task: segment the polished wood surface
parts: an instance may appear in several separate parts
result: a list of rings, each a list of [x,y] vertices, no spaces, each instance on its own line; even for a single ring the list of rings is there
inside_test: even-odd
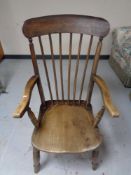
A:
[[[83,34],[80,34],[80,37],[78,49],[78,54],[76,64],[75,70],[74,83],[73,97],[73,99],[75,102],[76,93],[77,81],[78,71],[80,59],[81,50],[82,42]]]
[[[88,63],[91,49],[93,40],[93,36],[90,37],[89,45],[86,58],[85,63],[85,65],[82,78],[81,87],[79,98],[79,102],[80,102],[82,95],[84,84],[86,74],[87,68]]]
[[[93,127],[98,127],[98,125],[100,122],[102,118],[105,111],[105,107],[103,105],[102,107],[98,113],[97,114],[94,121]]]
[[[39,128],[39,122],[34,113],[29,106],[27,110],[28,114],[28,115],[35,128]]]
[[[103,79],[99,76],[98,75],[94,75],[93,78],[96,83],[99,87],[100,88],[104,103],[105,108],[106,108],[112,117],[119,117],[119,113],[117,109],[113,104],[111,98],[108,87],[107,86]]]
[[[71,62],[72,48],[72,33],[70,33],[70,37],[69,46],[69,53],[68,66],[68,83],[67,84],[68,88],[67,86],[68,90],[68,103],[70,99],[70,85],[71,81],[70,83],[71,76],[70,78],[71,74]]]
[[[72,72],[71,70],[75,68],[74,72],[73,89],[73,101],[77,100],[76,95],[78,91],[77,86],[79,69],[80,65],[80,58],[82,46],[82,41],[85,34],[91,34],[89,44],[87,50],[87,55],[81,84],[81,88],[79,97],[79,101],[81,101],[82,95],[85,79],[88,61],[90,54],[93,41],[93,37],[98,36],[98,42],[94,59],[93,68],[92,66],[91,76],[88,89],[87,90],[87,105],[91,104],[90,103],[93,90],[94,83],[92,75],[96,73],[99,59],[102,45],[102,39],[108,34],[109,30],[109,24],[106,20],[96,17],[87,16],[79,15],[54,15],[52,16],[47,16],[39,18],[31,19],[26,21],[23,26],[23,30],[24,34],[28,37],[34,70],[35,74],[39,76],[39,81],[37,82],[40,95],[42,103],[45,103],[46,97],[44,96],[48,93],[43,92],[37,61],[35,52],[35,48],[33,42],[34,39],[38,39],[43,60],[46,78],[47,79],[48,89],[50,94],[50,98],[52,101],[56,99],[59,100],[65,100],[68,98],[69,102],[71,99],[71,84]],[[65,82],[63,82],[63,72],[62,53],[63,49],[62,45],[63,29],[66,30],[66,26],[68,29],[68,34],[70,38],[69,41],[69,57],[68,61],[67,80],[68,80],[67,85],[67,92],[65,86]],[[62,25],[57,34],[59,42],[59,46],[60,62],[59,66],[60,68],[56,70],[56,65],[54,57],[54,44],[52,38],[56,32],[58,25]],[[46,36],[48,40],[50,51],[53,72],[51,78],[51,70],[49,70],[49,66],[47,66],[46,61],[46,57],[44,52],[45,48],[43,46],[44,36],[41,36],[42,34]],[[76,34],[77,32],[80,37],[78,46],[77,57],[76,65],[71,65],[72,60],[73,40],[75,32]],[[28,35],[27,28],[28,28],[30,32],[34,32],[38,35],[32,36]],[[102,35],[100,28],[98,27],[100,24],[105,35]],[[60,72],[60,79],[61,81],[58,85],[59,78],[57,73]],[[41,29],[43,31],[48,30],[48,33],[41,33]],[[86,28],[87,32],[84,27],[85,22],[88,27]],[[51,88],[52,81],[54,81],[55,89],[53,85]],[[54,26],[50,29],[51,25],[56,22]],[[59,89],[59,84],[60,84],[61,92]],[[67,98],[64,94],[68,94]],[[76,30],[80,30],[78,33]],[[49,31],[52,30],[52,32]],[[47,41],[46,44],[47,47]],[[64,25],[63,23],[64,20]],[[53,76],[53,80],[52,79]]]
[[[58,90],[58,86],[56,72],[56,68],[54,56],[53,46],[51,34],[49,34],[49,40],[51,53],[51,57],[53,70],[54,80],[55,87],[56,95],[57,100],[59,100]]]
[[[35,52],[34,45],[31,38],[30,40],[29,38],[29,45],[32,61],[32,63],[34,70],[35,75],[39,77],[38,81],[37,82],[38,89],[41,101],[42,104],[45,104],[45,98],[43,90],[41,81],[40,76],[39,70],[38,66]]]
[[[29,38],[34,37],[39,35],[43,35],[51,33],[82,33],[99,37],[104,37],[108,34],[110,26],[109,25],[108,21],[104,20],[106,19],[96,17],[80,15],[74,15],[71,14],[67,15],[58,15],[39,17],[30,19],[25,21],[24,25],[23,26],[23,32],[25,36]]]
[[[38,150],[34,147],[33,148],[33,156],[34,168],[34,172],[37,173],[39,172],[40,168],[40,151]]]
[[[63,76],[63,70],[62,57],[62,35],[63,34],[59,33],[59,50],[60,60],[59,58],[60,62],[60,73],[61,87],[61,92],[62,100],[64,100],[64,89]]]
[[[93,63],[91,73],[89,84],[87,94],[86,103],[87,105],[91,103],[91,99],[93,91],[94,84],[93,75],[95,75],[96,74],[99,61],[101,49],[102,47],[102,43],[101,38],[97,44],[97,46],[95,54]]]
[[[34,86],[38,80],[38,76],[32,76],[28,81],[25,87],[24,94],[22,99],[19,105],[16,110],[13,114],[13,115],[15,118],[19,118],[23,117],[24,113],[27,111],[31,96],[32,90]]]
[[[44,65],[46,77],[49,91],[51,100],[53,101],[53,95],[52,94],[50,82],[49,75],[46,62],[44,51],[42,43],[42,40],[40,36],[38,37],[41,51],[43,63]],[[37,64],[36,62],[35,64]]]
[[[94,119],[91,111],[87,110],[83,107],[82,106],[66,105],[62,105],[58,104],[49,108],[45,113],[39,128],[34,130],[33,137],[32,135],[32,140],[33,146],[40,150],[49,152],[60,153],[72,153],[83,152],[87,151],[92,150],[99,146],[102,140],[101,136],[98,129],[93,127]]]
[[[23,116],[25,112],[28,112],[29,117],[35,128],[32,137],[34,167],[34,171],[38,172],[40,168],[40,162],[39,164],[40,155],[39,150],[44,151],[58,153],[75,153],[93,150],[92,159],[92,166],[95,170],[97,164],[95,151],[102,142],[102,138],[98,127],[106,108],[113,117],[118,117],[119,113],[112,103],[108,88],[102,78],[96,75],[101,52],[103,39],[109,32],[110,27],[108,21],[102,18],[80,15],[72,15],[56,15],[33,18],[25,21],[23,27],[23,33],[28,38],[34,73],[36,75],[29,80],[26,86],[23,98],[14,115],[17,119]],[[98,85],[101,91],[104,103],[101,108],[95,116],[93,114],[93,107],[91,103],[92,93],[93,95],[94,82]],[[29,105],[32,90],[35,84],[37,85],[41,101],[40,109],[38,119],[35,115]],[[41,74],[40,76],[39,66],[37,62],[36,44],[37,40],[41,52],[45,74],[45,78],[43,80]],[[96,47],[92,66],[89,79],[89,84],[86,86],[87,75],[86,75],[89,58],[92,51],[92,45],[94,44],[94,40],[97,42],[94,48]],[[62,54],[64,53],[64,46],[63,41],[65,41],[64,35],[66,35],[68,52],[66,71],[62,69],[66,66],[63,66]],[[79,36],[78,47],[77,52],[76,63],[72,62],[72,55],[74,47],[73,42],[76,35]],[[83,70],[80,72],[80,58],[81,52],[83,45],[86,49],[87,53]],[[53,38],[54,34],[58,39],[59,64],[56,67],[55,55],[54,57],[56,42],[54,45]],[[47,64],[46,59],[46,47],[50,48],[50,65]],[[82,44],[85,37],[87,37],[87,44]],[[78,79],[78,72],[81,74],[80,82]],[[42,84],[47,87],[46,89],[42,88]],[[84,90],[87,95],[82,95]],[[47,89],[49,92],[49,96],[47,96]]]

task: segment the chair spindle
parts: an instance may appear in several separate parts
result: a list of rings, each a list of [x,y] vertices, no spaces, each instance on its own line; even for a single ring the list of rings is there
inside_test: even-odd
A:
[[[46,62],[44,51],[42,41],[40,35],[38,38],[39,40],[40,48],[42,56],[42,58],[44,66],[46,78],[47,82],[50,95],[51,101],[53,104],[53,98],[51,88],[49,76]]]
[[[70,81],[71,67],[71,62],[72,48],[72,33],[70,33],[70,37],[69,46],[69,54],[68,67],[68,102],[69,104],[70,96]]]
[[[102,39],[99,39],[99,42],[98,42],[96,50],[94,59],[92,67],[90,79],[88,88],[86,101],[86,105],[87,107],[90,103],[93,90],[94,84],[93,78],[92,78],[94,74],[96,74],[98,62],[99,62],[99,59],[102,46]]]
[[[77,78],[79,66],[80,55],[82,43],[83,34],[80,34],[80,37],[78,49],[78,53],[76,65],[75,73],[74,82],[74,86],[73,97],[73,101],[75,101],[76,92]]]
[[[59,100],[58,89],[57,81],[56,70],[55,63],[53,50],[53,46],[51,34],[48,34],[49,38],[50,47],[51,53],[52,66],[53,66],[54,79],[55,83],[56,95],[57,100]]]
[[[62,59],[62,35],[63,34],[59,33],[59,49],[60,63],[60,73],[61,87],[61,91],[62,95],[61,93],[62,96],[62,100],[64,100],[64,91],[63,78],[63,72]]]
[[[45,103],[45,98],[42,86],[42,83],[41,83],[39,71],[37,62],[36,57],[34,46],[33,41],[32,43],[32,38],[29,39],[29,40],[30,54],[31,52],[32,62],[33,66],[35,75],[38,75],[39,77],[38,82],[37,80],[38,90],[40,95],[41,101],[44,105]]]
[[[83,73],[81,85],[79,99],[79,105],[81,100],[84,84],[85,78],[85,77],[87,69],[88,62],[89,60],[91,48],[93,40],[93,36],[90,37],[89,46],[87,52],[86,60],[85,61],[85,65]]]

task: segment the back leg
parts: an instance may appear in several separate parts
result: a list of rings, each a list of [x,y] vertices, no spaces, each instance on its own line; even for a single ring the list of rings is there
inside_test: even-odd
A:
[[[33,156],[34,168],[34,172],[37,173],[40,171],[40,151],[34,147],[33,148]]]
[[[99,150],[97,149],[96,149],[92,151],[92,169],[95,170],[97,169],[99,165],[98,158],[99,154]]]

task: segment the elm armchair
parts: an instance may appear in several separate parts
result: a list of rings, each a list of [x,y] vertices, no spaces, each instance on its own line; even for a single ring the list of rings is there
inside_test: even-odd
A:
[[[101,18],[81,15],[54,15],[50,16],[39,17],[26,20],[23,26],[23,32],[25,36],[29,40],[29,44],[34,72],[34,74],[27,83],[22,100],[19,105],[14,114],[14,117],[18,118],[22,118],[26,111],[34,126],[34,129],[32,137],[34,168],[35,173],[39,172],[40,168],[40,151],[43,151],[53,153],[79,153],[88,151],[92,151],[92,167],[95,171],[98,165],[97,156],[98,158],[98,148],[102,142],[102,137],[98,126],[106,108],[112,117],[118,117],[119,114],[116,108],[112,103],[109,91],[103,79],[96,74],[102,46],[102,41],[109,31],[109,24],[106,20]],[[95,82],[97,84],[101,92],[103,100],[103,105],[95,117],[93,113],[93,108],[91,104],[91,99]],[[39,116],[37,118],[30,107],[30,101],[33,88],[36,84],[37,85],[41,101]],[[90,74],[88,87],[85,80],[87,79],[87,68],[94,37],[98,40]],[[43,61],[44,71],[46,79],[43,80],[39,70],[39,64],[38,66],[34,40],[37,40],[41,53],[41,57]],[[85,36],[88,37],[87,41],[88,45],[84,44],[87,54],[83,63],[84,68],[80,70],[82,41]],[[74,62],[72,58],[75,56],[72,54],[73,46],[73,39],[74,35],[77,35],[78,43],[78,53]],[[58,38],[58,49],[59,57],[57,54],[57,60],[54,52],[53,37],[55,34]],[[46,44],[46,48],[49,43],[50,53],[50,58],[47,62],[43,40]],[[63,51],[64,49],[63,44],[66,38],[67,39],[69,48],[65,59],[63,60],[65,56]],[[48,87],[48,93],[43,87],[43,83],[47,90]],[[82,78],[78,79],[78,72],[81,77]],[[66,60],[67,66],[64,65]],[[66,71],[62,70],[66,67]],[[70,80],[73,76],[73,81]],[[79,89],[77,86],[79,82]],[[66,35],[65,39],[62,38]]]

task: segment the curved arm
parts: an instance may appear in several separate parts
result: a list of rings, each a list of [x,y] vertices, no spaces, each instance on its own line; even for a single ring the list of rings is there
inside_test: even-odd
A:
[[[27,111],[31,96],[32,90],[38,79],[38,76],[32,76],[28,81],[25,87],[24,94],[22,99],[16,110],[13,115],[15,118],[22,118],[25,112]]]
[[[109,90],[105,82],[100,76],[96,75],[93,76],[94,82],[96,82],[96,83],[100,89],[101,93],[103,98],[104,104],[106,108],[112,117],[119,117],[119,113],[117,109],[112,103],[111,97],[109,91]]]

